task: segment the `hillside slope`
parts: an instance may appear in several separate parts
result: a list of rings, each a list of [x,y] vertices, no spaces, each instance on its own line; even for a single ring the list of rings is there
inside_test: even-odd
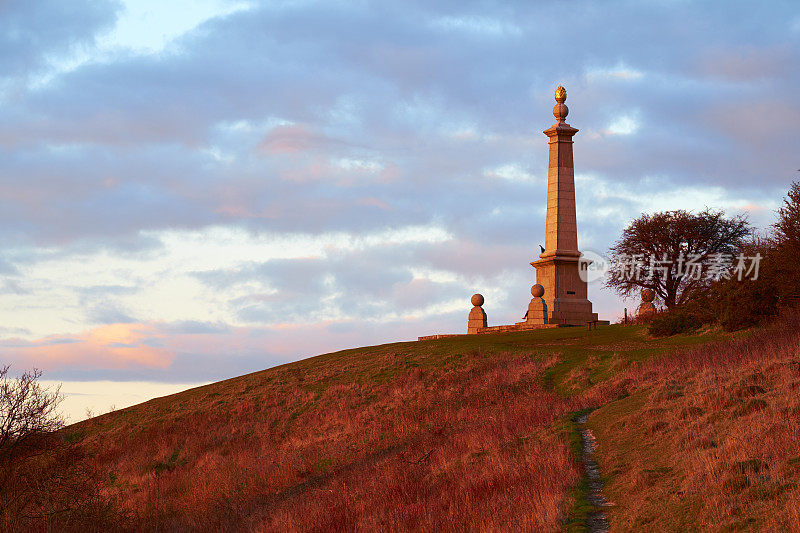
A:
[[[68,428],[70,439],[81,439],[109,480],[106,492],[137,529],[215,529],[276,530],[408,529],[449,530],[510,528],[535,531],[580,528],[583,510],[579,485],[583,472],[577,455],[569,449],[576,436],[569,414],[602,405],[624,394],[625,385],[615,379],[634,362],[648,360],[682,347],[722,338],[712,333],[652,340],[638,327],[611,326],[592,331],[573,328],[464,337],[376,346],[328,354],[186,391],[98,417]]]
[[[613,531],[800,531],[800,396],[800,315],[790,315],[772,326],[747,333],[732,341],[715,343],[651,360],[624,370],[606,383],[611,386],[624,386],[627,394],[593,412],[588,420],[599,442],[600,467],[607,478],[605,493],[616,505],[609,511]]]

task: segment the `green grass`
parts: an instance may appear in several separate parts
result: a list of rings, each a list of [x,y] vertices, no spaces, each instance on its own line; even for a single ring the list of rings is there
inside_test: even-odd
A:
[[[588,477],[584,475],[576,486],[572,488],[571,496],[574,502],[564,518],[562,526],[565,532],[574,533],[587,531],[586,522],[590,512],[594,511],[594,507],[588,500],[589,487]],[[576,461],[581,462],[583,450],[580,430],[577,420],[581,415],[591,412],[591,409],[584,409],[571,414],[560,422],[555,429],[560,431],[567,436],[572,454]]]

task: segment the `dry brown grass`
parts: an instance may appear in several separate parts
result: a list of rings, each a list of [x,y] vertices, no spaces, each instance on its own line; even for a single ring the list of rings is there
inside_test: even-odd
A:
[[[339,530],[508,530],[553,531],[561,528],[570,509],[575,520],[586,507],[573,507],[582,471],[570,449],[571,428],[566,415],[583,408],[602,406],[589,418],[600,445],[598,453],[610,498],[618,504],[611,512],[611,525],[618,530],[788,529],[799,526],[792,502],[799,499],[800,451],[798,429],[800,378],[800,319],[792,318],[781,327],[756,331],[733,342],[707,342],[730,337],[718,331],[659,339],[648,338],[641,326],[514,333],[372,347],[329,354],[202,387],[98,417],[67,429],[94,455],[94,465],[109,477],[105,495],[118,502],[119,527],[140,530],[318,531]]]
[[[793,315],[776,325],[731,342],[711,344],[644,363],[617,375],[613,381],[629,390],[630,396],[602,407],[589,418],[600,444],[599,455],[602,470],[611,478],[606,492],[617,505],[611,512],[612,531],[706,530],[800,531],[800,488],[800,317]]]
[[[86,440],[98,453],[95,459],[115,480],[108,493],[118,497],[137,529],[298,531],[361,530],[502,530],[555,531],[571,502],[569,492],[582,473],[569,448],[567,432],[553,425],[569,413],[586,405],[588,400],[566,399],[543,387],[539,374],[555,361],[521,352],[486,353],[474,352],[435,363],[390,353],[372,355],[367,374],[362,360],[334,359],[270,370],[185,393],[180,398],[158,400],[84,424],[94,434]]]

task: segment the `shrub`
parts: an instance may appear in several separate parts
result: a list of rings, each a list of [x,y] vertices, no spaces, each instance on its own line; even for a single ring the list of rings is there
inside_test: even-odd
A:
[[[747,243],[739,251],[747,257],[753,257],[758,254],[763,258],[757,279],[751,279],[745,276],[741,279],[733,275],[729,279],[723,278],[712,282],[694,291],[683,306],[685,311],[693,316],[701,323],[713,323],[721,325],[726,331],[734,331],[758,325],[778,315],[782,285],[781,278],[775,270],[775,251],[769,247],[769,241],[757,236]]]
[[[681,333],[689,333],[697,330],[702,324],[695,314],[683,309],[677,309],[675,310],[661,313],[653,317],[648,329],[650,334],[657,337],[669,336]]]
[[[767,283],[751,282],[734,282],[729,284],[729,290],[725,297],[724,306],[719,318],[720,325],[727,331],[734,331],[757,325],[769,317],[774,317],[778,313],[776,292]]]

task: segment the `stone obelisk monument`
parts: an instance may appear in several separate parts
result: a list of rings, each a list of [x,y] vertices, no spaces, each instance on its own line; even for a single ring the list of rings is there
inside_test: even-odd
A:
[[[559,85],[555,93],[556,104],[552,111],[558,122],[543,132],[549,139],[549,157],[545,249],[531,265],[536,269],[536,280],[544,289],[542,297],[546,305],[546,313],[528,317],[528,322],[536,324],[547,323],[551,324],[584,325],[590,321],[597,320],[597,314],[592,312],[592,304],[587,298],[587,284],[579,274],[581,254],[578,249],[575,198],[573,151],[573,136],[579,131],[565,122],[568,112],[565,88]]]

